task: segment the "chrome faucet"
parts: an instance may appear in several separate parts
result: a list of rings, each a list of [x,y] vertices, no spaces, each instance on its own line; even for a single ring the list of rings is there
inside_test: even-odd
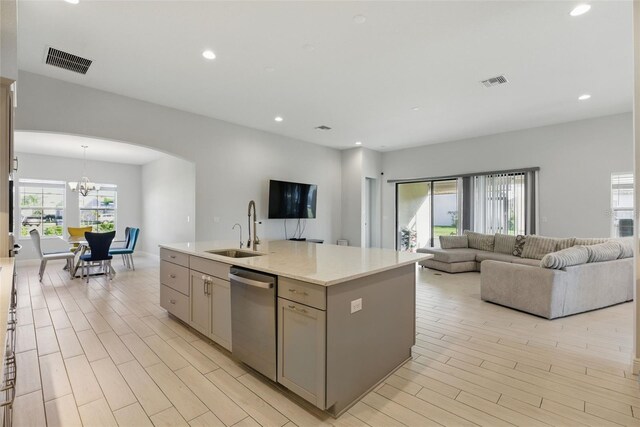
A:
[[[240,246],[239,246],[242,250],[243,246],[242,231],[242,228],[240,224],[239,223],[235,223],[232,228],[233,229],[235,229],[237,225],[239,228],[239,238]]]
[[[255,201],[251,200],[248,206],[248,222],[249,238],[247,248],[253,247],[253,250],[256,251],[257,250],[257,246],[260,242],[257,236],[257,232],[256,225],[257,227],[256,210],[256,206]],[[252,238],[251,217],[251,213],[253,207],[253,236]]]

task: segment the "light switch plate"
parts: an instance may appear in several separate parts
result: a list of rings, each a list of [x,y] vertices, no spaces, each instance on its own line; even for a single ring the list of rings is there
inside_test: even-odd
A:
[[[351,314],[355,313],[361,310],[362,310],[362,298],[361,298],[351,301]]]

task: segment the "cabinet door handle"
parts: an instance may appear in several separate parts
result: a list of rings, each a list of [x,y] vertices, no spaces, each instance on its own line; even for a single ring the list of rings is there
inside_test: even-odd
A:
[[[170,255],[170,258],[174,259],[177,257],[174,255]]]
[[[308,296],[309,295],[308,293],[304,291],[300,292],[299,291],[295,289],[289,288],[289,292],[294,293],[294,294],[299,293],[304,296]]]
[[[305,309],[300,309],[293,305],[288,305],[289,308],[293,310],[297,311],[301,313],[307,313],[307,310]]]
[[[176,277],[176,275],[174,274],[170,274],[170,278],[175,279]]]
[[[170,302],[171,304],[175,304],[176,302],[176,300],[175,299],[171,299]]]

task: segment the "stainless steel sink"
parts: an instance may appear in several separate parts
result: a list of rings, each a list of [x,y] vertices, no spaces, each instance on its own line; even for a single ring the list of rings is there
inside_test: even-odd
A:
[[[245,251],[234,249],[223,249],[219,250],[209,250],[204,252],[208,253],[232,258],[246,258],[251,257],[262,256],[263,254],[251,251]]]

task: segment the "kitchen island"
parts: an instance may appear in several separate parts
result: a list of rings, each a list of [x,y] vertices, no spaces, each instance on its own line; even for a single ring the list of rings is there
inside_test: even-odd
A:
[[[173,315],[234,354],[232,334],[232,302],[229,272],[237,267],[260,273],[268,273],[274,277],[275,289],[272,295],[274,339],[274,361],[277,365],[277,375],[272,378],[294,393],[334,416],[339,415],[411,357],[411,349],[415,340],[415,263],[430,257],[425,254],[415,254],[375,248],[370,249],[289,241],[270,241],[261,243],[255,252],[249,250],[233,253],[240,247],[238,242],[214,241],[165,244],[160,245],[161,265],[160,269],[161,305]]]

